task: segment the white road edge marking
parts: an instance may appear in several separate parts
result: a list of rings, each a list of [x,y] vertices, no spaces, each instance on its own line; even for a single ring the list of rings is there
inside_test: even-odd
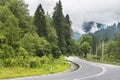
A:
[[[99,76],[105,73],[106,72],[106,68],[102,66],[98,66],[97,64],[98,67],[102,68],[102,72],[99,73],[94,75],[89,76],[76,79],[73,80],[81,80],[90,78]]]

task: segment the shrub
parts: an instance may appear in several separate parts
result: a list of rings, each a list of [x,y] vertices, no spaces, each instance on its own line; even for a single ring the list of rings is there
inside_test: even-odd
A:
[[[30,62],[30,68],[34,68],[38,67],[39,62],[38,64],[37,61],[33,60],[32,60]]]
[[[2,59],[11,58],[15,56],[15,52],[13,48],[7,44],[3,44],[1,45],[0,54],[0,58]]]
[[[48,41],[46,40],[42,37],[39,37],[38,34],[34,33],[35,34],[27,33],[26,33],[22,39],[21,39],[19,43],[21,47],[22,47],[26,50],[28,51],[26,52],[32,53],[36,53],[34,54],[40,57],[46,54],[52,53],[51,52],[51,47],[50,43],[46,42]]]
[[[41,65],[42,64],[48,64],[49,62],[49,58],[46,56],[44,56],[40,58]]]
[[[14,67],[14,62],[15,64],[14,59],[10,58],[8,58],[4,60],[3,63],[4,67]]]
[[[24,58],[28,56],[29,54],[28,53],[24,48],[20,47],[18,52],[17,55],[18,56],[23,56]]]

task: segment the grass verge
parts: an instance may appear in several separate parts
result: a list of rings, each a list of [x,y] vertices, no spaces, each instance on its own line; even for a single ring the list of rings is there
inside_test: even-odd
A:
[[[39,75],[50,74],[64,71],[70,68],[70,64],[63,58],[59,59],[57,59],[52,63],[54,64],[44,64],[39,68],[29,68],[15,67],[7,68],[1,67],[0,70],[0,79],[13,78],[21,77],[30,76],[35,76]]]

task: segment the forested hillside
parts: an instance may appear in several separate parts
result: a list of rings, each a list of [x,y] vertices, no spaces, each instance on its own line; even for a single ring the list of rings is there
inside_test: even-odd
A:
[[[50,15],[45,13],[44,9],[42,8],[42,4],[39,4],[39,5],[36,10],[34,16],[30,16],[27,7],[29,6],[22,0],[0,0],[0,67],[5,67],[2,69],[7,68],[19,67],[26,68],[39,68],[47,71],[54,72],[61,71],[67,69],[69,66],[67,62],[65,61],[63,57],[61,58],[62,55],[73,53],[73,46],[74,42],[72,39],[72,34],[71,23],[70,18],[68,14],[64,16],[64,15],[62,11],[62,6],[61,1],[57,2],[55,7],[54,10],[52,17],[50,17]],[[2,76],[2,72],[0,72],[0,77],[7,77],[6,75]],[[8,77],[11,77],[9,74],[8,75]],[[61,70],[60,68],[61,66]]]
[[[112,40],[114,40],[116,35],[117,35],[118,32],[120,32],[120,23],[116,24],[114,24],[110,26],[109,26],[106,28],[101,29],[95,32],[94,34],[99,40],[103,40],[103,39],[107,41]]]
[[[120,24],[119,22],[116,24],[111,25],[106,27],[106,25],[101,24],[101,27],[99,27],[98,23],[96,23],[96,27],[99,29],[93,33],[91,33],[92,28],[94,27],[94,23],[92,22],[87,22],[89,23],[84,23],[83,28],[83,30],[87,33],[83,35],[82,36],[80,39],[80,42],[83,41],[83,39],[84,37],[84,42],[85,41],[89,42],[88,40],[89,37],[91,37],[91,39],[89,39],[90,41],[89,46],[90,44],[90,48],[88,48],[88,52],[87,49],[86,52],[82,52],[82,53],[86,53],[85,55],[90,58],[87,59],[94,60],[105,62],[109,62],[112,63],[110,62],[117,63],[117,65],[120,61],[120,53],[119,55],[120,49],[119,51],[120,44],[119,46],[120,38],[119,40],[120,36]],[[84,45],[85,47],[83,47],[84,50],[83,51],[85,51],[85,49],[87,47],[87,43],[86,46],[85,45],[85,44]],[[87,56],[87,52],[88,53],[89,56]]]

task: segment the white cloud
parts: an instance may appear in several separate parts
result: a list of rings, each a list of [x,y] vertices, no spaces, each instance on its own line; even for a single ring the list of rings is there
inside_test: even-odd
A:
[[[109,24],[120,21],[120,0],[61,0],[62,2],[64,14],[69,14],[71,18],[73,25],[74,32],[75,31],[81,32],[81,26],[84,21],[94,21],[103,23],[108,24]],[[30,14],[33,15],[35,10],[39,3],[41,3],[42,4],[44,9],[50,13],[48,14],[52,14],[53,13],[53,9],[55,5],[58,0],[25,0],[29,5]]]

